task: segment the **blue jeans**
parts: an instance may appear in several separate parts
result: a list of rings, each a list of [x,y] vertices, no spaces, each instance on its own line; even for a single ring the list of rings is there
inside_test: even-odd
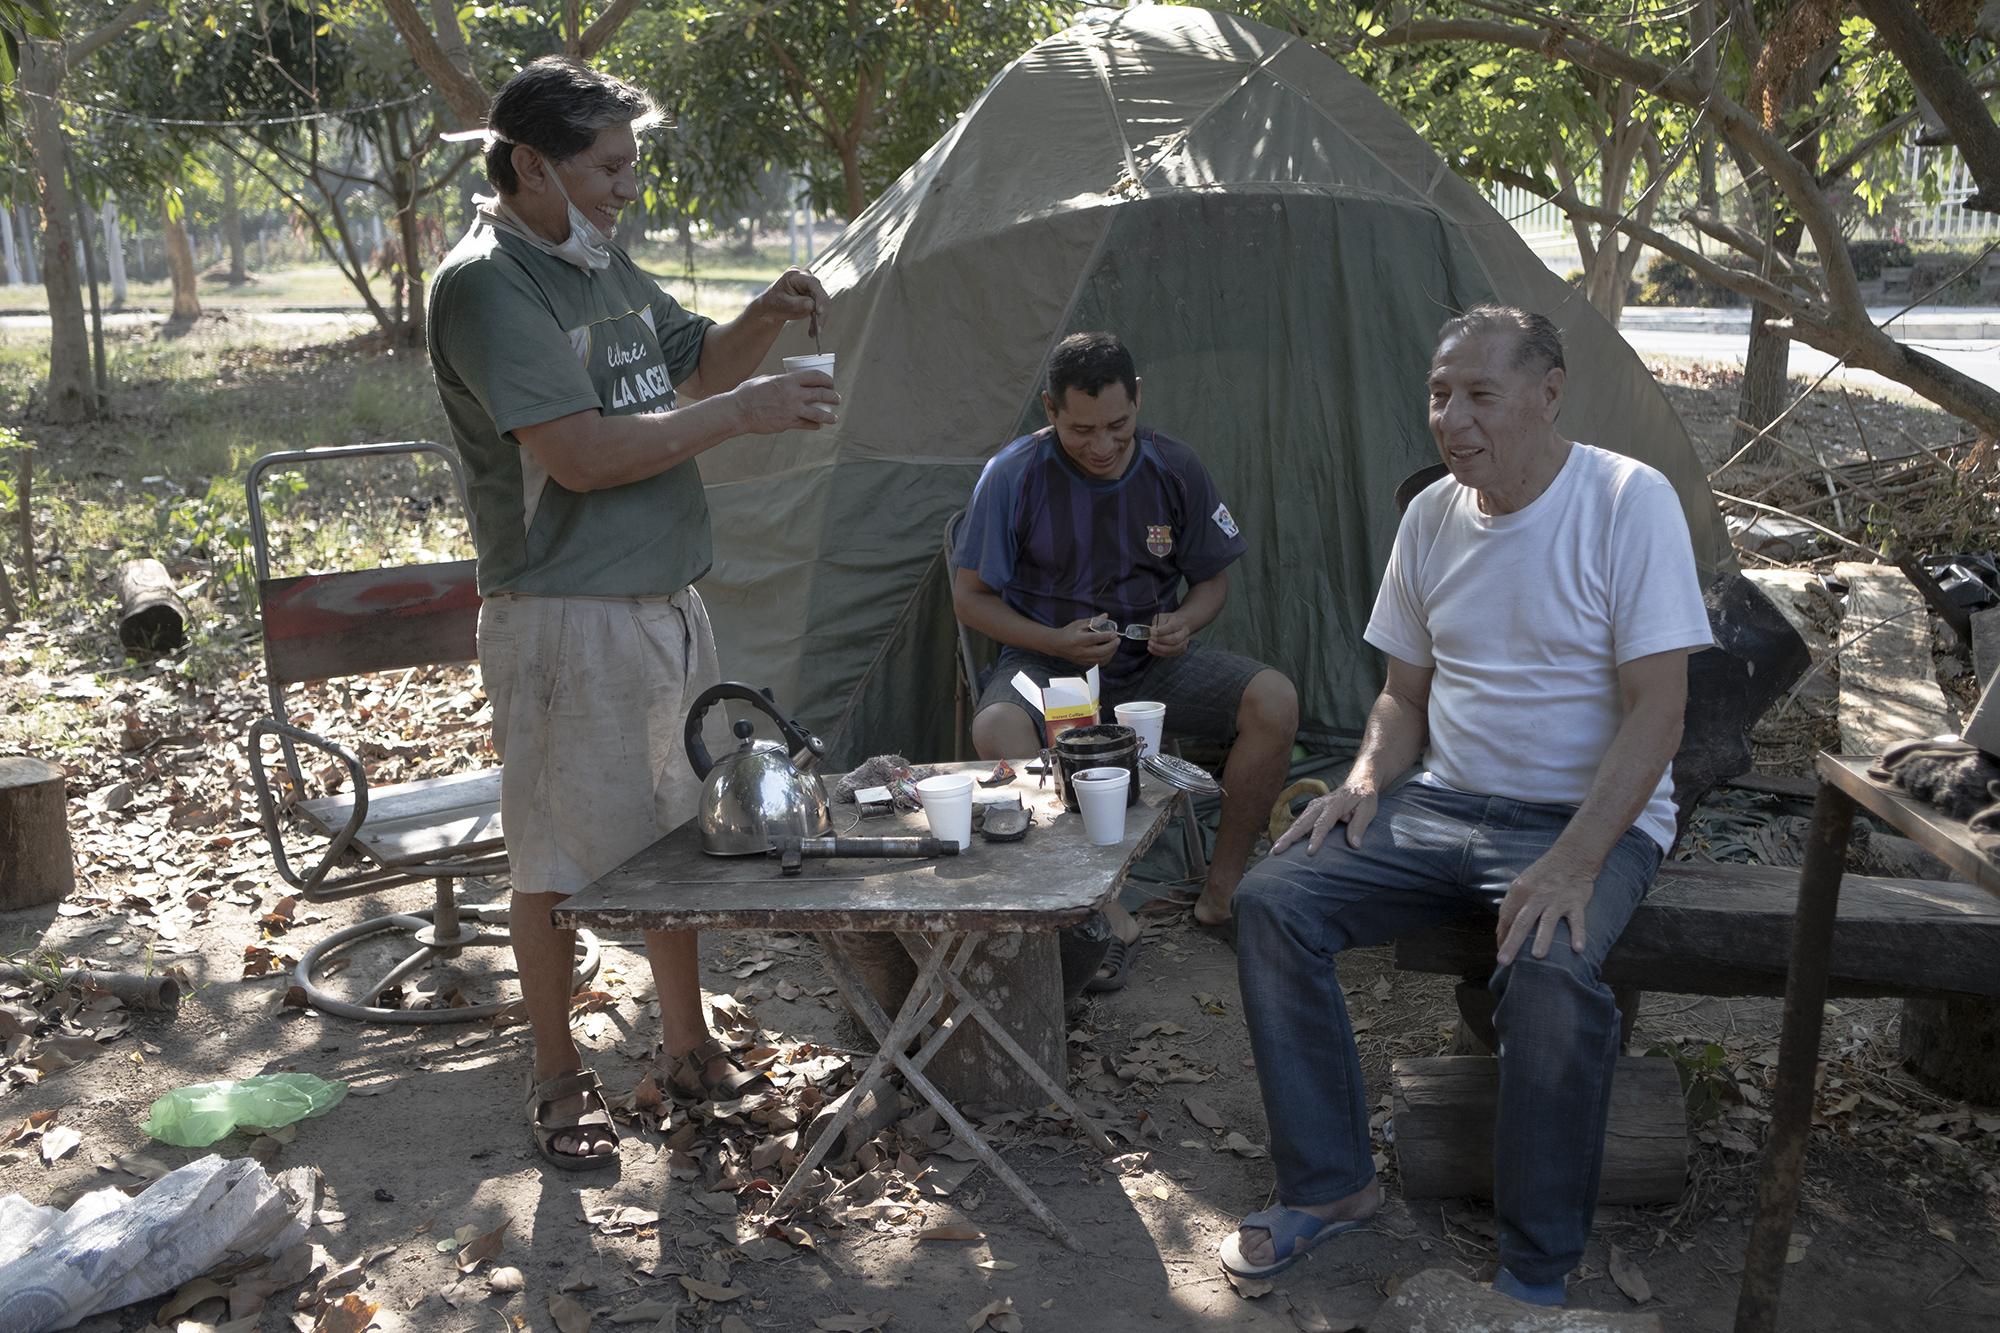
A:
[[[1466,794],[1420,778],[1384,795],[1358,849],[1348,846],[1344,825],[1331,833],[1315,857],[1300,843],[1254,867],[1235,895],[1240,983],[1270,1133],[1279,1200],[1292,1207],[1330,1203],[1365,1188],[1374,1177],[1368,1107],[1356,1048],[1334,961],[1341,950],[1377,944],[1469,910],[1494,914],[1513,880],[1550,848],[1575,812],[1575,807]],[[1535,959],[1528,946],[1490,978],[1501,1069],[1493,1152],[1501,1262],[1525,1283],[1556,1283],[1578,1264],[1586,1244],[1598,1186],[1620,1023],[1612,991],[1598,979],[1601,962],[1651,883],[1663,853],[1651,836],[1632,828],[1607,856],[1587,911],[1587,949],[1574,950],[1566,921],[1559,926],[1546,959]]]

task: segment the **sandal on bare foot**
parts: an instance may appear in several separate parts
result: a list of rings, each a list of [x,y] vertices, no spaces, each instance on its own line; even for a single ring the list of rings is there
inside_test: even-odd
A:
[[[662,1046],[655,1051],[655,1064],[663,1073],[669,1089],[680,1099],[696,1102],[731,1101],[770,1083],[768,1076],[761,1072],[742,1069],[718,1039],[711,1035],[679,1058],[670,1057]],[[712,1080],[707,1073],[708,1066],[720,1058],[730,1064],[730,1071]]]
[[[594,1071],[582,1068],[558,1074],[537,1084],[529,1074],[525,1108],[537,1150],[544,1159],[561,1170],[588,1171],[608,1169],[616,1164],[618,1137],[603,1094],[602,1085]],[[586,1145],[594,1136],[582,1131],[596,1131],[608,1137],[612,1150],[600,1153],[565,1151],[555,1147],[557,1137],[566,1133]],[[586,1108],[580,1115],[560,1115],[549,1112],[550,1105],[579,1097],[585,1098]]]

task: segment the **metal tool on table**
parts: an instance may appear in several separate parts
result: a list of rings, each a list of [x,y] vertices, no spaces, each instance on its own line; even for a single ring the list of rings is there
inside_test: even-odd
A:
[[[704,783],[699,814],[702,851],[717,856],[759,855],[773,851],[782,837],[798,840],[827,838],[834,832],[830,804],[823,782],[811,769],[824,752],[823,742],[794,720],[781,715],[769,690],[759,691],[741,683],[723,682],[704,691],[691,706],[685,727],[685,743],[691,766]],[[754,740],[754,724],[745,718],[734,725],[739,748],[712,760],[701,737],[701,725],[709,709],[725,699],[749,703],[774,721],[787,744]]]
[[[781,873],[788,876],[800,874],[805,858],[906,858],[915,859],[958,855],[959,849],[955,841],[927,836],[854,837],[850,836],[800,838],[785,836],[779,838],[771,853],[779,857]]]

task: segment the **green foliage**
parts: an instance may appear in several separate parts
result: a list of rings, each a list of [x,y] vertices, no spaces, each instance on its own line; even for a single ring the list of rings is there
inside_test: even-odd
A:
[[[1655,1045],[1646,1052],[1649,1057],[1665,1057],[1673,1062],[1680,1079],[1689,1120],[1696,1125],[1706,1124],[1721,1117],[1728,1104],[1739,1099],[1729,1067],[1727,1051],[1717,1043],[1685,1041],[1669,1045]]]
[[[1042,0],[917,0],[895,5],[809,4],[772,5],[759,0],[666,5],[633,18],[600,63],[661,95],[675,123],[653,142],[653,165],[659,179],[647,204],[655,216],[724,219],[743,206],[765,170],[794,171],[805,177],[815,206],[852,216],[920,156],[1000,68],[1061,26],[1068,8]]]
[[[0,85],[12,84],[20,62],[19,42],[28,37],[55,39],[61,35],[54,0],[0,0]],[[5,103],[0,101],[0,128],[5,128]]]

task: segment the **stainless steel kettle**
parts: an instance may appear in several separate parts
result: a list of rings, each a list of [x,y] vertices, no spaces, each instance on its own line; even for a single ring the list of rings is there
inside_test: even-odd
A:
[[[694,771],[705,782],[699,809],[702,850],[715,856],[761,855],[775,849],[780,838],[801,839],[832,835],[831,805],[821,779],[810,770],[825,751],[821,740],[778,711],[772,693],[727,681],[705,690],[691,705],[685,728],[685,747]],[[725,699],[749,703],[773,720],[789,746],[754,739],[754,724],[745,718],[734,725],[739,747],[712,761],[701,736],[702,721],[710,708]]]

